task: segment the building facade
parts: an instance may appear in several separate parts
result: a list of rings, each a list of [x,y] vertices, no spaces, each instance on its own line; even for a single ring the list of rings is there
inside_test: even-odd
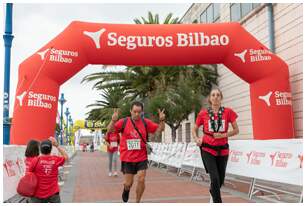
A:
[[[201,23],[238,22],[250,33],[268,48],[274,47],[274,53],[283,59],[289,66],[290,81],[292,96],[292,103],[294,118],[295,135],[297,139],[303,137],[303,66],[303,4],[288,4],[278,3],[274,4],[256,3],[224,3],[219,4],[211,3],[196,3],[191,5],[182,18],[182,23]],[[218,72],[220,76],[218,80],[220,88],[224,96],[223,105],[233,108],[239,116],[237,122],[239,126],[240,134],[231,139],[253,139],[253,133],[250,100],[249,84],[243,81],[226,67],[221,64],[218,67]],[[177,136],[176,141],[181,142],[186,142],[193,141],[191,134],[191,130],[194,124],[195,114],[191,114],[187,120],[183,122],[181,127],[177,131]],[[163,142],[171,142],[171,131],[169,127],[166,127],[163,138]],[[272,21],[269,21],[269,15],[272,15]],[[271,24],[275,31],[271,33],[271,28]]]

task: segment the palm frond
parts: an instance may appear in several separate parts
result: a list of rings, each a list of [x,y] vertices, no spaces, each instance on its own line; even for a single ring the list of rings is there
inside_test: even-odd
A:
[[[139,19],[135,18],[133,21],[137,24],[142,24],[142,23]]]
[[[152,13],[149,11],[148,14],[148,21],[150,24],[154,24],[154,21]]]
[[[159,15],[157,14],[156,13],[154,23],[157,24],[159,24]]]
[[[163,24],[169,24],[171,17],[172,19],[173,14],[171,13],[169,13],[165,19]]]
[[[143,17],[141,17],[143,21],[144,24],[149,24],[149,22]]]

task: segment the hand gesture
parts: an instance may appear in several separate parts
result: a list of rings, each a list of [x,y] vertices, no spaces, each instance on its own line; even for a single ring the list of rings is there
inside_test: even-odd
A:
[[[162,110],[158,109],[159,121],[165,121],[165,116],[164,109]]]
[[[112,116],[112,121],[116,122],[118,120],[119,116],[119,110],[120,109],[116,108],[115,107],[114,112]]]
[[[54,137],[50,136],[48,139],[50,140],[53,146],[57,147],[58,146],[58,142],[57,141]]]

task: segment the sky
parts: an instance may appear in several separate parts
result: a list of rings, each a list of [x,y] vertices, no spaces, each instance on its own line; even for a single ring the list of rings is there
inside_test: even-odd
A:
[[[14,37],[12,45],[11,64],[10,101],[10,118],[12,115],[16,88],[18,80],[18,68],[19,64],[46,44],[67,27],[70,22],[76,20],[100,23],[121,23],[134,24],[133,19],[139,17],[147,17],[148,11],[150,11],[154,14],[159,14],[161,21],[171,12],[176,17],[182,17],[191,5],[191,3],[165,4],[141,4],[137,3],[121,4],[92,4],[88,4],[84,3],[80,4],[49,4],[27,3],[28,4],[15,3],[13,7],[13,33]],[[96,72],[101,71],[101,65],[88,65],[73,77],[62,85],[59,92],[64,94],[67,101],[64,105],[64,112],[67,106],[70,111],[73,120],[84,119],[90,108],[86,108],[86,106],[93,103],[100,98],[99,92],[92,89],[93,83],[80,83],[83,78],[87,75]]]

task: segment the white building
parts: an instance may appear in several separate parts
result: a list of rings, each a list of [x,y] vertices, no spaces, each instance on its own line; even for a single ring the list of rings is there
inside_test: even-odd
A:
[[[185,14],[182,18],[182,23],[201,23],[224,22],[239,21],[243,27],[262,43],[267,47],[271,49],[271,40],[274,40],[275,54],[282,58],[289,66],[290,81],[292,96],[292,104],[294,115],[294,123],[296,138],[302,138],[303,134],[303,91],[302,87],[303,81],[303,70],[302,66],[303,62],[303,31],[302,27],[303,21],[303,15],[302,4],[269,4],[236,3],[232,4],[226,3],[219,4],[209,3],[192,4]],[[240,134],[232,138],[239,139],[253,139],[253,134],[250,101],[249,85],[233,73],[223,65],[218,65],[219,81],[219,87],[222,91],[224,96],[223,103],[225,106],[233,108],[239,116],[237,120],[240,130]],[[183,122],[181,128],[177,130],[177,141],[190,142],[191,130],[194,124],[194,114],[191,114],[188,120]],[[167,125],[162,140],[165,142],[171,142],[171,130]],[[274,25],[274,31],[273,33],[271,29]],[[272,18],[268,19],[271,13]]]

